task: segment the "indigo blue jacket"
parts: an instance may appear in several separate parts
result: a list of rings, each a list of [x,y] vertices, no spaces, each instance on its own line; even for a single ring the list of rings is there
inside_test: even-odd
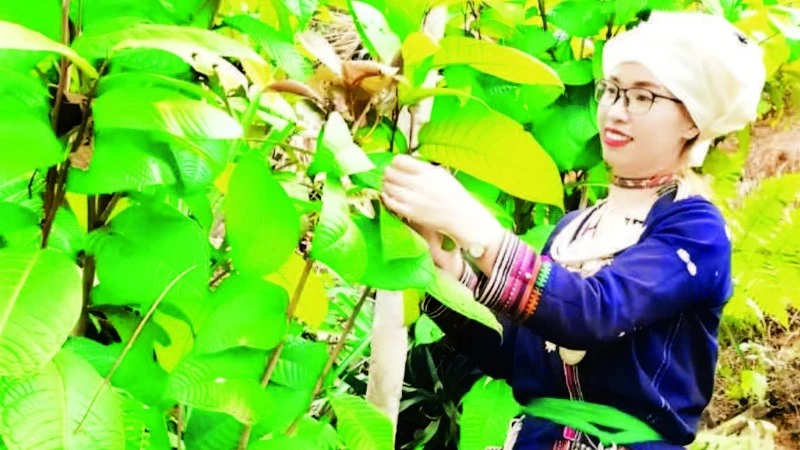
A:
[[[584,278],[557,265],[553,267],[535,313],[523,323],[500,317],[505,329],[501,340],[499,334],[476,322],[451,330],[439,323],[458,349],[473,359],[487,375],[508,380],[519,403],[524,404],[537,397],[569,398],[577,389],[585,401],[613,406],[646,422],[663,437],[664,441],[625,446],[637,450],[681,448],[694,440],[701,414],[712,396],[718,351],[717,334],[723,307],[732,294],[731,246],[722,215],[714,205],[699,197],[674,201],[667,195],[655,204],[645,222],[645,230],[638,243],[620,252],[611,263],[592,276]],[[526,416],[515,450],[553,449],[553,443],[564,437],[564,426]],[[566,367],[552,345],[587,350],[586,357],[575,366]],[[547,254],[553,239],[579,212],[572,212],[560,221],[542,253]]]

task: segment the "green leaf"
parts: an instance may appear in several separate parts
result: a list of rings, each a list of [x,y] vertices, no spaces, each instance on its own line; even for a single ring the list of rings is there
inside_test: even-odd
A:
[[[163,50],[176,55],[199,71],[209,75],[219,70],[220,76],[227,75],[235,79],[238,70],[223,58],[227,57],[239,59],[252,80],[261,86],[266,86],[269,69],[267,63],[253,50],[246,45],[233,39],[211,31],[199,28],[149,24],[140,24],[134,26],[106,29],[91,33],[84,33],[73,42],[73,48],[85,57],[93,60],[105,58],[117,51],[128,48],[146,48]]]
[[[126,444],[125,449],[140,449],[167,450],[171,449],[166,423],[162,414],[158,411],[146,405],[123,393],[119,393],[126,436]]]
[[[400,41],[405,42],[408,36],[416,32],[420,31],[429,3],[427,0],[384,0],[383,13],[391,28],[397,35]]]
[[[272,64],[285,72],[291,80],[306,81],[313,73],[313,67],[297,49],[292,42],[284,42],[279,33],[264,23],[252,17],[243,15],[224,18],[223,23],[228,26],[250,36],[269,56]],[[317,3],[312,0],[307,3]]]
[[[4,378],[0,383],[0,432],[9,449],[74,450],[94,448],[120,449],[125,447],[125,431],[123,426],[121,405],[118,398],[108,386],[104,386],[101,378],[90,364],[67,350],[63,350],[56,355],[52,362],[37,373],[18,379]],[[99,388],[99,393],[79,431],[74,432]],[[49,314],[43,313],[40,317],[55,316],[53,312]]]
[[[592,65],[592,61],[589,59],[582,59],[578,60],[575,60],[557,63],[553,67],[565,85],[574,85],[579,86],[591,83],[594,79]]]
[[[427,287],[427,292],[450,309],[468,318],[483,324],[492,329],[502,334],[502,327],[492,311],[482,304],[476,301],[470,291],[450,274],[436,267],[435,277],[431,285]]]
[[[433,66],[438,67],[457,64],[467,64],[478,70],[512,82],[523,84],[548,85],[564,87],[556,72],[548,66],[532,56],[513,48],[475,39],[457,36],[447,36],[440,43],[441,49],[434,55]]]
[[[569,36],[581,37],[585,38],[595,36],[599,31],[605,27],[608,22],[610,14],[603,10],[603,5],[598,2],[585,1],[579,0],[566,0],[555,5],[547,14],[547,20],[566,32]]]
[[[366,270],[359,282],[377,289],[394,290],[401,290],[409,288],[424,289],[432,283],[436,275],[436,267],[427,249],[414,257],[389,259],[385,255],[385,250],[382,237],[381,225],[379,220],[371,220],[363,216],[354,218],[366,242],[367,260]],[[409,240],[414,238],[406,236]]]
[[[137,400],[160,409],[171,407],[170,400],[163,397],[168,374],[154,358],[154,347],[157,342],[162,345],[170,345],[170,340],[165,330],[152,320],[144,325],[140,334],[115,371],[110,381],[113,386],[123,389],[134,396]],[[142,320],[141,316],[129,312],[104,310],[107,322],[112,325],[119,337],[119,341],[108,345],[104,345],[84,337],[71,338],[64,346],[89,362],[102,377],[107,376]]]
[[[460,418],[460,426],[461,432],[459,446],[459,450],[483,450],[490,446],[502,446],[508,431],[509,422],[519,413],[520,407],[514,398],[511,387],[502,380],[493,380],[487,377],[483,377],[476,382],[462,400],[463,406],[463,413]]]
[[[415,258],[428,252],[428,246],[426,241],[418,234],[407,225],[394,215],[388,211],[385,207],[381,206],[380,211],[380,225],[382,249],[383,249],[382,255],[385,261],[408,258]]]
[[[273,177],[265,163],[256,153],[249,155],[238,164],[231,178],[225,203],[227,235],[232,247],[232,255],[235,267],[240,271],[257,275],[266,275],[279,269],[288,259],[297,246],[300,239],[300,219],[289,197],[280,185]]]
[[[48,242],[48,247],[61,251],[74,260],[80,252],[85,250],[87,234],[73,211],[64,207],[60,207],[57,211],[55,216],[52,230]]]
[[[383,174],[386,167],[390,165],[395,155],[390,152],[380,152],[376,153],[371,153],[367,155],[376,167],[368,171],[352,174],[351,179],[355,184],[371,188],[377,190],[381,190]]]
[[[495,185],[510,194],[523,199],[554,205],[563,209],[563,195],[559,173],[553,161],[533,138],[517,123],[505,116],[472,103],[455,114],[444,117],[436,116],[419,131],[420,154],[430,159],[465,172],[475,177]],[[531,183],[531,177],[535,172],[536,182]]]
[[[242,275],[233,275],[225,280],[212,296],[212,300],[217,306],[212,312],[195,340],[194,351],[198,353],[213,353],[241,346],[258,349],[269,350],[277,346],[285,334],[287,326],[286,310],[288,305],[288,295],[285,289],[259,278]]]
[[[312,342],[301,339],[292,339],[287,341],[281,354],[270,382],[297,390],[311,392],[323,370],[328,358],[327,344],[320,342]]]
[[[311,257],[324,263],[346,280],[359,280],[366,271],[367,253],[364,237],[359,229],[350,217],[344,190],[339,181],[334,178],[328,178],[324,186],[322,210],[312,238],[311,251]]]
[[[112,129],[123,129],[162,132],[184,139],[239,139],[242,135],[241,125],[222,110],[203,102],[184,97],[172,91],[160,88],[133,88],[122,90],[112,90],[98,97],[93,104],[96,131],[100,132]]]
[[[597,125],[590,107],[586,104],[559,104],[549,108],[547,113],[541,116],[534,122],[532,132],[538,142],[553,159],[560,171],[564,171],[590,168],[599,162],[602,156],[598,147],[589,145],[594,138],[599,143]]]
[[[222,100],[219,96],[212,91],[204,88],[196,84],[180,80],[167,76],[158,74],[142,72],[125,72],[101,77],[97,90],[97,95],[101,96],[109,91],[135,89],[162,89],[176,92],[184,95],[194,100],[203,100],[207,103],[213,105],[221,106]]]
[[[548,50],[556,46],[557,41],[553,34],[540,28],[542,27],[532,25],[518,27],[519,31],[508,44],[510,46],[535,57],[539,56]]]
[[[318,2],[317,0],[281,0],[288,10],[292,14],[299,20],[298,29],[304,29],[311,18],[314,14],[317,8]]]
[[[301,391],[271,384],[264,390],[259,384],[266,366],[267,358],[266,352],[240,347],[216,353],[201,355],[191,354],[184,358],[170,375],[167,391],[169,396],[188,406],[214,412],[223,412],[232,416],[242,423],[262,423],[274,432],[281,432],[307,407],[310,400],[310,391]]]
[[[71,48],[59,43],[36,31],[27,28],[18,24],[6,21],[0,20],[0,49],[32,51],[57,53],[67,58],[84,72],[91,78],[97,78],[98,74],[94,67]]]
[[[196,223],[168,205],[155,203],[151,205],[139,204],[130,206],[113,219],[109,225],[90,234],[87,252],[95,256],[97,278],[106,295],[104,299],[92,294],[96,304],[115,304],[130,305],[141,310],[147,310],[171,281],[190,268],[195,268],[180,279],[164,298],[162,307],[175,307],[194,322],[202,316],[208,306],[207,299],[210,259],[208,241],[202,230]]]
[[[392,424],[388,417],[362,398],[351,395],[340,395],[331,398],[330,401],[338,420],[337,425],[337,432],[349,450],[380,450],[392,448],[393,438]]]
[[[534,227],[529,230],[524,235],[520,236],[521,240],[528,244],[538,252],[541,252],[544,246],[555,228],[555,225],[543,224]]]
[[[110,57],[109,72],[110,76],[130,73],[149,74],[188,81],[194,80],[195,74],[192,66],[175,54],[161,50],[149,48],[126,48],[116,52]]]
[[[330,172],[334,175],[339,176],[368,171],[375,167],[371,161],[360,147],[355,144],[345,121],[338,112],[331,112],[318,138],[317,149],[314,160],[308,170],[310,176],[320,172]]]
[[[437,342],[444,337],[443,331],[437,326],[435,322],[426,315],[421,315],[414,325],[414,341],[416,345],[424,345]]]
[[[150,186],[172,185],[177,182],[173,169],[167,161],[170,156],[170,149],[162,143],[153,141],[144,133],[136,131],[118,130],[110,130],[96,133],[91,161],[88,171],[71,167],[67,179],[67,190],[71,192],[93,195],[107,193],[134,191],[141,191]]]
[[[80,315],[82,300],[81,276],[77,266],[63,254],[52,250],[22,250],[0,249],[0,315],[3,319],[0,323],[0,376],[24,376],[41,370],[57,353],[72,331]]]
[[[0,87],[0,98],[11,98],[19,102],[16,106],[23,106],[33,116],[45,120],[49,120],[50,106],[49,100],[50,96],[46,86],[42,81],[27,74],[18,72],[4,68],[0,68],[0,78],[4,79]]]
[[[297,431],[291,436],[285,435],[268,435],[253,444],[248,446],[248,450],[283,450],[287,449],[296,450],[333,450],[337,448],[338,438],[335,429],[329,424],[320,422],[311,418],[305,417],[298,423]]]
[[[352,0],[347,0],[348,8],[364,45],[375,60],[387,64],[391,63],[395,56],[400,51],[401,45],[401,41],[392,30],[386,20],[382,12],[371,5],[364,2]]]
[[[2,156],[2,164],[0,164],[0,182],[9,180],[27,173],[35,169],[43,169],[61,162],[64,158],[62,146],[56,137],[50,124],[31,114],[26,106],[18,101],[7,98],[0,102],[0,139],[3,143]]]

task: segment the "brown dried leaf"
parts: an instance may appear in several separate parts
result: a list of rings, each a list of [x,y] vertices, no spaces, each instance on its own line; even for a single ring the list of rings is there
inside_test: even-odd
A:
[[[376,86],[381,86],[385,87],[391,81],[393,76],[398,72],[398,68],[387,65],[378,63],[374,61],[345,61],[342,66],[343,77],[345,84],[351,87],[357,86],[363,82],[366,78],[371,78],[376,77],[380,78],[379,82],[375,83],[376,80],[371,80],[370,84],[373,88]]]
[[[273,91],[285,93],[290,93],[311,99],[319,105],[324,104],[324,100],[317,92],[307,85],[295,80],[281,80],[270,84],[268,88]]]

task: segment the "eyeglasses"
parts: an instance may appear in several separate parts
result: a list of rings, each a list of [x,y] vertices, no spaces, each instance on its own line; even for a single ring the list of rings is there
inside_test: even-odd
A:
[[[613,82],[608,80],[597,80],[595,84],[595,97],[599,105],[609,107],[616,103],[622,93],[624,97],[624,107],[632,114],[645,114],[650,110],[656,98],[661,98],[673,101],[678,103],[682,103],[680,100],[675,98],[656,94],[644,88],[631,88],[623,89]]]

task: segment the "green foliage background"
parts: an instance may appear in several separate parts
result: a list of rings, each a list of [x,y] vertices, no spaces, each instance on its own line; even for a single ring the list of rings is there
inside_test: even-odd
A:
[[[383,449],[392,447],[392,424],[357,393],[363,393],[363,361],[368,352],[371,310],[363,307],[374,289],[404,290],[409,324],[417,321],[410,371],[422,357],[443,400],[444,416],[422,424],[406,447],[453,445],[475,450],[500,441],[513,406],[506,384],[484,379],[469,387],[467,378],[444,390],[426,345],[441,337],[428,318],[417,318],[420,293],[431,293],[459,312],[500,331],[498,320],[460,285],[435,267],[423,240],[376,201],[382,171],[394,155],[412,150],[455,171],[460,181],[508,227],[539,248],[563,213],[603,198],[609,174],[602,162],[592,94],[605,40],[635,24],[647,10],[703,9],[726,17],[763,45],[769,78],[761,113],[767,117],[781,116],[800,57],[800,12],[790,2],[729,0],[536,0],[74,0],[0,3],[0,316],[0,437],[9,449],[236,448]],[[799,304],[800,256],[796,175],[768,180],[743,199],[736,193],[748,147],[745,129],[737,155],[713,152],[703,170],[732,226],[737,293],[725,313],[730,326],[758,326],[768,316],[786,325],[788,306]],[[418,129],[418,141],[407,142],[397,123],[427,98],[434,98],[431,120]],[[442,8],[446,11],[445,37],[437,43],[421,31],[427,15]],[[403,403],[405,409],[432,399],[419,389]],[[433,87],[423,83],[428,73],[441,73],[443,80]],[[486,410],[497,412],[496,420],[481,418]]]

